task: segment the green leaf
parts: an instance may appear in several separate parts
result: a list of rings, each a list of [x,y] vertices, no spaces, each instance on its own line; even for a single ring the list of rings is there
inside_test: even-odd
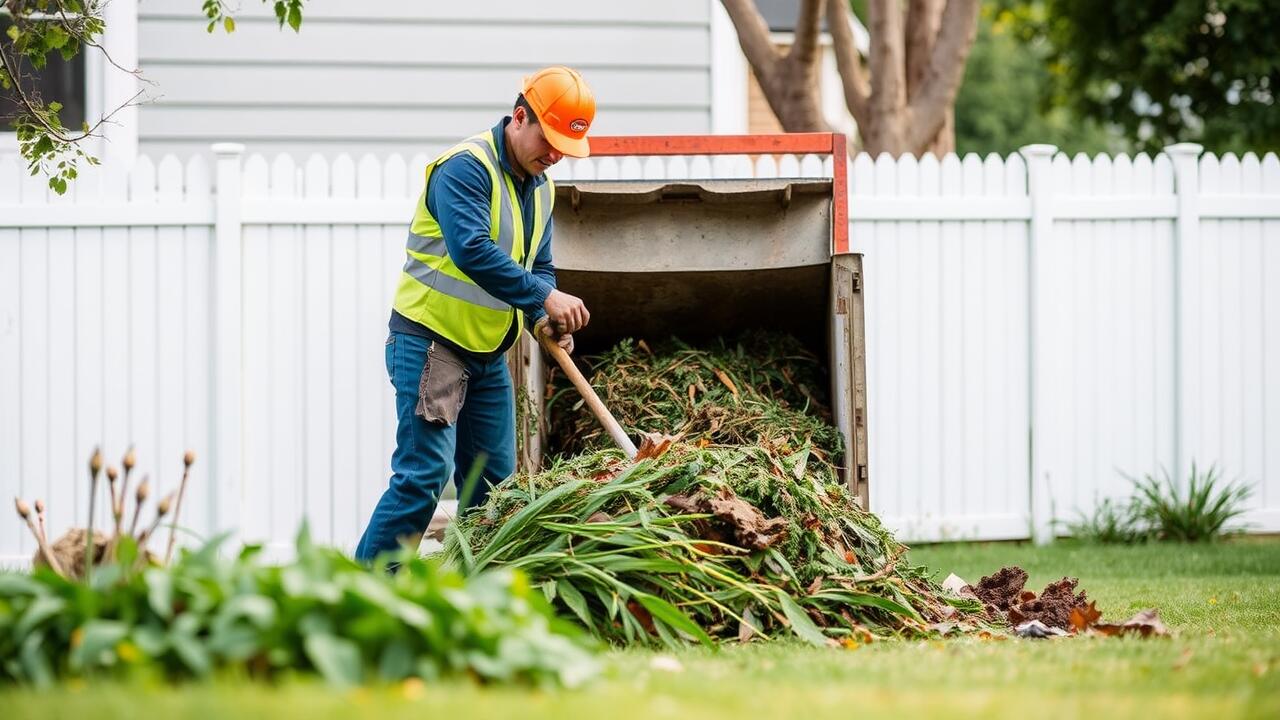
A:
[[[379,663],[379,675],[380,679],[387,682],[399,680],[413,673],[416,659],[413,650],[407,641],[401,638],[397,638],[387,643],[383,649]]]
[[[34,600],[13,629],[14,636],[20,638],[26,636],[34,630],[45,621],[60,614],[66,606],[66,602],[62,598],[50,596],[42,596]]]
[[[640,603],[654,618],[687,635],[697,640],[706,647],[713,648],[714,643],[708,634],[694,621],[673,605],[662,599],[655,596],[643,593],[637,593],[636,598]]]
[[[45,43],[47,48],[54,49],[62,48],[68,41],[70,37],[62,27],[56,24],[50,24],[45,34]]]
[[[829,646],[831,642],[818,628],[807,614],[786,592],[779,589],[777,593],[783,613],[787,619],[794,633],[802,640],[821,647]]]
[[[230,16],[226,16],[224,19],[223,24],[225,32],[229,34],[235,31],[235,23],[234,19]]]
[[[154,613],[161,618],[167,620],[171,619],[173,614],[173,591],[172,574],[162,569],[151,569],[146,572],[144,579],[148,592],[147,596],[149,606]]]
[[[289,8],[287,21],[290,26],[295,32],[299,32],[302,19],[301,8],[297,4]]]
[[[215,19],[209,22],[207,29],[207,33],[212,34],[217,23]]]
[[[124,567],[131,568],[138,558],[138,549],[137,542],[133,536],[126,533],[118,540],[116,551],[116,556],[119,564]],[[73,180],[75,176],[74,167],[66,172],[66,177]]]
[[[114,664],[116,659],[114,647],[127,636],[129,628],[124,622],[111,620],[92,620],[82,627],[80,644],[73,648],[68,659],[73,669],[86,669],[98,666]]]
[[[45,652],[44,643],[44,632],[39,632],[28,636],[22,643],[20,654],[21,667],[29,680],[38,687],[47,687],[53,684],[54,678],[52,667]]]
[[[19,39],[21,35],[21,32],[16,25],[11,25],[7,28],[6,33],[10,39],[16,43]]]
[[[359,684],[362,679],[360,651],[354,643],[327,633],[313,633],[304,640],[304,649],[309,660],[329,683],[338,687],[346,687]]]
[[[572,583],[562,578],[556,581],[556,587],[562,600],[587,628],[594,630],[595,626],[588,609],[586,599]]]

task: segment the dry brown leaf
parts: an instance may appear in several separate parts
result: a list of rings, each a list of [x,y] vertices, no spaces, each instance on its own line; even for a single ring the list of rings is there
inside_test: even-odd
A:
[[[642,350],[651,356],[653,355],[653,352],[645,340],[642,339],[637,342],[637,346]]]
[[[821,588],[825,576],[818,575],[807,589],[807,595],[815,595]]]
[[[703,437],[698,440],[697,446],[701,449],[706,447],[710,445],[710,441],[708,437]]]
[[[717,368],[712,370],[717,377],[730,391],[736,400],[740,398],[739,392],[736,386],[727,374],[723,371]]]
[[[927,626],[927,631],[936,632],[941,636],[945,636],[953,630],[957,628],[957,623],[953,622],[946,621],[933,623]]]
[[[747,643],[755,634],[755,627],[758,623],[749,607],[744,609],[743,616],[739,623],[738,634],[737,636],[740,643]]]
[[[613,518],[607,513],[603,511],[598,511],[589,516],[585,523],[592,524],[610,522]]]
[[[1150,609],[1141,611],[1122,623],[1117,624],[1097,623],[1093,625],[1092,629],[1106,636],[1136,635],[1144,638],[1166,636],[1170,635],[1169,630],[1161,620],[1157,609]]]
[[[626,606],[627,610],[638,620],[643,628],[650,634],[656,633],[656,628],[652,616],[648,610],[641,605],[638,601],[632,599],[627,601]]]
[[[690,404],[694,402],[696,394],[696,385],[692,384],[689,384],[687,390],[689,400]]]
[[[1087,630],[1101,617],[1102,613],[1096,609],[1096,602],[1091,601],[1088,606],[1078,606],[1072,609],[1069,621],[1073,631],[1080,632]]]
[[[1023,590],[1019,596],[1019,602],[1028,602],[1036,599],[1036,596],[1034,592],[1027,590]]]
[[[634,460],[639,461],[652,458],[657,458],[665,454],[679,437],[678,435],[668,435],[660,433],[642,433],[642,441]]]

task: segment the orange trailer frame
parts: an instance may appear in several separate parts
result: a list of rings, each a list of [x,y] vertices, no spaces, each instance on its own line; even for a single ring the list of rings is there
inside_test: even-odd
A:
[[[832,246],[834,255],[850,253],[848,229],[848,179],[846,162],[833,160],[847,158],[847,139],[841,133],[787,133],[760,135],[664,135],[642,136],[602,136],[590,138],[591,155],[595,157],[626,156],[808,154],[829,155],[833,157],[832,182]]]

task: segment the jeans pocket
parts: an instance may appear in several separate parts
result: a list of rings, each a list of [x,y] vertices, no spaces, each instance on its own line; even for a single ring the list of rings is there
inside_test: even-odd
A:
[[[456,422],[465,399],[469,373],[462,361],[451,351],[438,343],[431,343],[419,380],[418,399],[414,414],[426,421],[450,426]]]

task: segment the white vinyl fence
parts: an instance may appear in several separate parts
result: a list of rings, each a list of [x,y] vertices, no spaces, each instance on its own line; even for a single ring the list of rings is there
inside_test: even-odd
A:
[[[1059,521],[1129,489],[1120,473],[1172,472],[1184,477],[1193,460],[1254,485],[1246,522],[1253,531],[1280,531],[1280,164],[1275,157],[1200,155],[1198,146],[1178,145],[1157,156],[1068,158],[1043,145],[1006,157],[855,158],[850,167],[852,248],[865,255],[872,507],[909,540],[1046,538]],[[88,452],[100,443],[111,463],[133,442],[159,496],[177,487],[185,448],[199,455],[184,523],[203,536],[221,528],[284,553],[302,517],[320,540],[352,548],[387,478],[395,427],[381,344],[425,157],[350,160],[242,157],[239,146],[219,145],[212,169],[200,159],[141,159],[126,178],[98,168],[77,180],[66,197],[54,197],[12,157],[0,158],[0,497],[45,498],[55,532],[86,514]],[[569,162],[555,172],[559,179],[830,175],[830,159],[760,156],[603,159]],[[0,565],[22,563],[34,549],[25,531],[8,511],[0,514]]]

